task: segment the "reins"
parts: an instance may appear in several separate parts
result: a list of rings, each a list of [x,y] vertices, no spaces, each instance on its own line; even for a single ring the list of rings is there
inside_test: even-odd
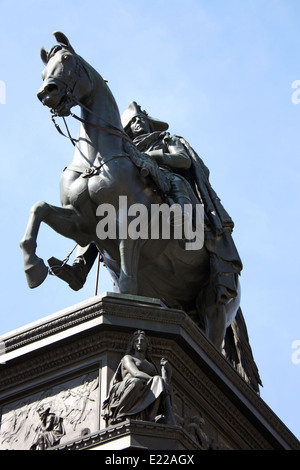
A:
[[[87,121],[83,119],[72,113],[70,115],[74,118],[83,123],[99,130],[100,130],[116,135],[129,141],[132,142],[132,141],[127,134],[124,133],[117,130],[110,129],[110,128],[97,125]]]
[[[99,130],[115,135],[128,141],[132,142],[129,136],[123,131],[109,123],[104,119],[99,116],[74,98],[73,99],[77,105],[82,107],[90,113],[93,114],[103,121],[107,123],[110,127],[106,127],[95,124],[88,121],[80,117],[73,113],[70,113],[71,116],[80,122],[84,124]],[[77,145],[74,143],[79,141],[72,137],[70,133],[64,116],[62,116],[68,135],[65,135],[58,124],[56,122],[54,118],[58,116],[54,110],[50,110],[52,122],[54,123],[55,127],[60,134],[70,140],[75,147]]]
[[[76,146],[75,142],[79,142],[77,140],[72,137],[69,131],[65,118],[63,116],[63,119],[68,135],[65,135],[63,131],[62,131],[60,127],[56,122],[54,118],[54,117],[59,116],[53,112],[51,115],[51,119],[55,127],[60,134],[65,137],[69,139],[73,145],[74,146]],[[51,111],[52,113],[52,110]]]

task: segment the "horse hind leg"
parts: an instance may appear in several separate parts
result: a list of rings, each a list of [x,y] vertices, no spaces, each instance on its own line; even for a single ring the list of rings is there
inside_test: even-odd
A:
[[[36,255],[37,242],[37,238],[41,222],[45,222],[56,231],[66,237],[73,238],[75,233],[78,221],[78,215],[73,208],[61,208],[50,205],[44,202],[37,202],[31,209],[29,218],[25,233],[20,243],[24,258],[24,269],[28,285],[31,288],[35,288],[42,284],[48,275],[49,270],[42,259]]]
[[[137,295],[137,269],[139,257],[140,249],[140,240],[122,239],[119,241],[120,263],[120,272],[118,285],[120,293],[128,294]]]
[[[202,328],[205,334],[211,342],[215,345],[217,349],[221,350],[227,328],[235,318],[240,302],[240,284],[237,285],[237,295],[228,301],[227,302],[223,302],[217,299],[217,295],[214,287],[210,283],[197,299],[197,310]]]

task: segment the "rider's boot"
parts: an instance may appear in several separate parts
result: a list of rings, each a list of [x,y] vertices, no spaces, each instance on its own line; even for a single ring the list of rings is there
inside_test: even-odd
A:
[[[48,261],[50,268],[50,273],[58,277],[68,283],[69,287],[76,291],[80,290],[86,282],[86,279],[98,255],[98,250],[94,244],[90,244],[84,251],[80,248],[80,254],[78,253],[72,265],[65,264],[61,261],[54,257],[50,258]]]
[[[175,216],[171,222],[173,225],[182,226],[182,238],[181,242],[189,241],[194,237],[191,232],[193,227],[193,215],[192,202],[186,185],[182,179],[174,176],[171,181],[171,190],[170,195],[173,200],[180,208],[180,214]]]

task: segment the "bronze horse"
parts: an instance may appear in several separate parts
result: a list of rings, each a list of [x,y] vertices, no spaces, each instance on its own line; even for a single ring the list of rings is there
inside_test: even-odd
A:
[[[63,236],[73,240],[82,247],[95,243],[102,255],[104,263],[112,275],[121,293],[160,298],[169,306],[178,306],[188,313],[196,316],[206,335],[220,349],[227,329],[234,320],[239,308],[240,296],[238,285],[236,295],[221,305],[216,296],[210,280],[211,265],[209,252],[206,247],[195,251],[183,249],[178,239],[162,240],[121,238],[100,240],[96,235],[97,218],[96,211],[101,204],[108,203],[116,209],[116,224],[120,219],[119,196],[126,196],[129,205],[139,202],[150,210],[152,204],[162,204],[163,198],[149,177],[143,177],[124,148],[128,138],[123,129],[117,104],[105,80],[76,53],[63,33],[54,32],[58,44],[47,53],[42,47],[41,56],[46,66],[43,72],[43,85],[38,94],[38,98],[59,116],[69,116],[73,105],[81,106],[81,121],[72,162],[62,174],[60,185],[61,208],[39,201],[32,207],[26,231],[21,243],[24,256],[24,267],[29,287],[34,289],[44,281],[50,269],[36,253],[38,231],[42,221]]]

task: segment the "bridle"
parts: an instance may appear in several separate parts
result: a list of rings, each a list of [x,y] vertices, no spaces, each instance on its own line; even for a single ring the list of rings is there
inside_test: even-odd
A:
[[[86,125],[94,128],[117,136],[130,142],[132,141],[125,131],[113,125],[103,118],[95,113],[82,103],[75,97],[74,91],[77,83],[77,79],[73,77],[72,86],[68,85],[61,80],[60,80],[65,88],[65,93],[69,101],[70,102],[80,106],[91,114],[92,114],[105,123],[108,126],[101,126],[90,122],[82,118],[71,112],[70,113],[71,116],[80,122]],[[75,146],[76,139],[72,138],[70,134],[65,118],[63,117],[67,132],[67,136],[61,131],[60,127],[56,123],[54,118],[58,116],[55,110],[51,109],[51,118],[56,128],[60,134],[70,139],[73,145]],[[81,69],[85,67],[84,66],[79,59],[75,53],[76,62],[75,69],[79,78]],[[89,75],[88,71],[85,72]]]

